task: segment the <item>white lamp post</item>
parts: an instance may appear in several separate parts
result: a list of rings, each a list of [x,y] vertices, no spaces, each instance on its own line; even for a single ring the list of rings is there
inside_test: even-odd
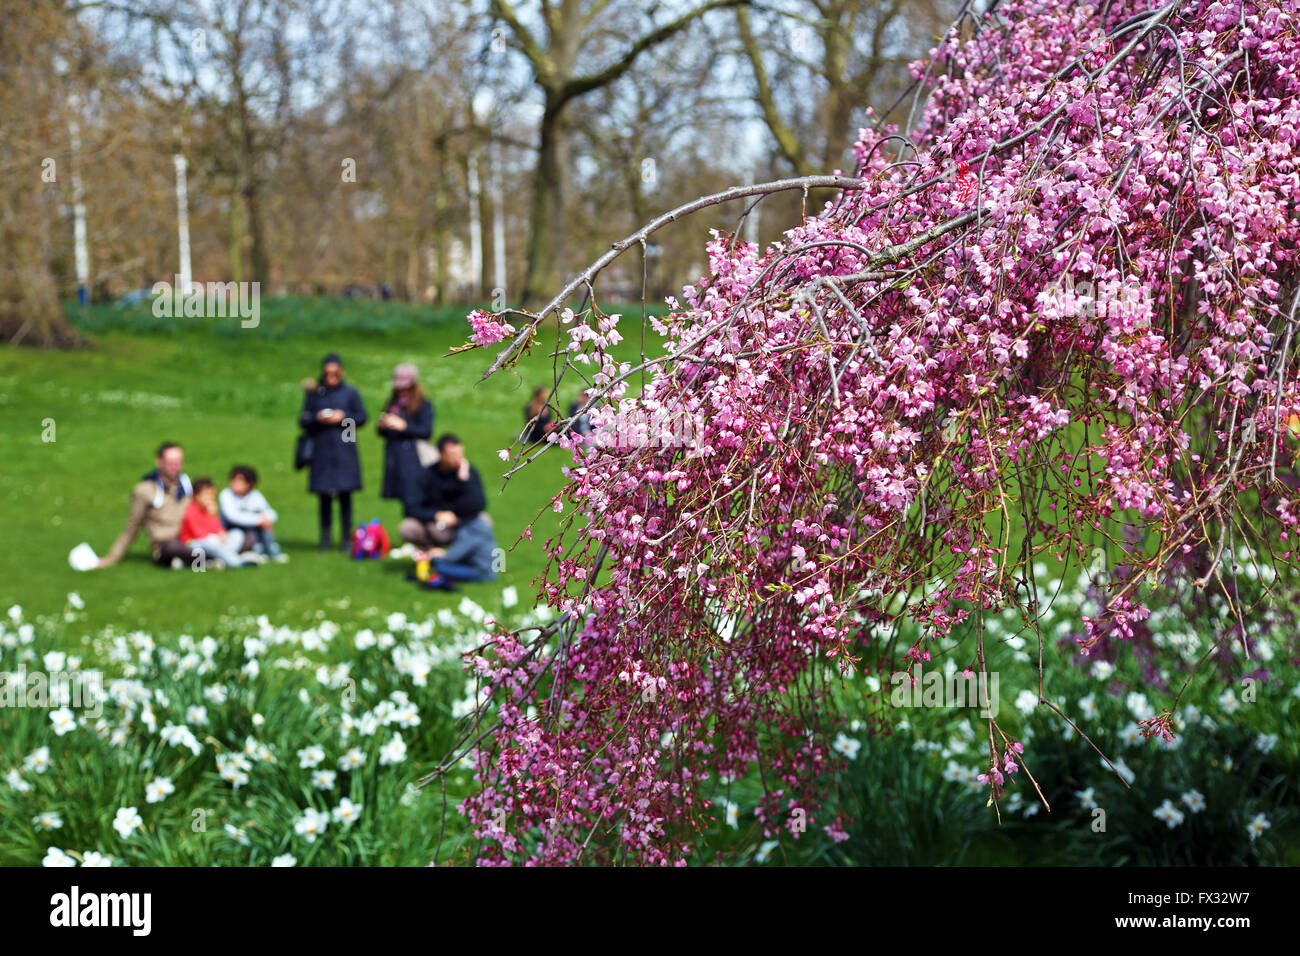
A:
[[[188,223],[187,178],[186,179],[187,165],[184,154],[185,140],[178,129],[177,134],[178,149],[174,156],[174,162],[176,177],[176,189],[179,265],[177,284],[184,294],[188,294],[192,277],[189,228]]]

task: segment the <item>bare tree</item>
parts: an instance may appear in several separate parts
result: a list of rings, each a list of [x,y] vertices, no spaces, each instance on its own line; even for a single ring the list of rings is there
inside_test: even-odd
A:
[[[192,112],[215,127],[201,158],[209,172],[228,181],[230,192],[230,270],[233,278],[268,282],[272,277],[270,231],[276,218],[268,207],[276,163],[293,133],[299,106],[298,95],[307,73],[319,63],[325,46],[347,32],[341,19],[345,14],[337,4],[312,0],[137,0],[137,15],[161,26],[153,34],[159,62],[176,64],[176,72],[189,77],[173,84],[193,91]]]
[[[584,243],[574,243],[574,252],[594,260],[613,241],[670,204],[676,195],[717,192],[736,181],[738,171],[733,153],[725,146],[741,141],[744,102],[726,90],[724,45],[710,37],[654,53],[634,83],[610,85],[573,106],[575,162],[581,220],[586,225]],[[738,203],[664,230],[632,261],[622,262],[611,268],[604,294],[639,298],[643,283],[650,298],[660,300],[669,288],[696,277],[690,266],[700,261],[699,234],[708,227],[734,228],[742,206]]]
[[[574,101],[623,77],[644,53],[676,37],[711,10],[746,5],[751,0],[709,0],[661,23],[656,23],[656,4],[632,30],[619,30],[615,23],[629,19],[626,8],[609,0],[540,0],[541,29],[528,27],[512,0],[489,0],[492,18],[502,21],[532,68],[534,82],[543,95],[533,193],[527,276],[522,296],[524,304],[537,300],[545,290],[557,287],[566,244],[565,213],[566,184],[571,173],[568,110]],[[578,72],[601,53],[616,46],[620,48],[608,65],[590,72]]]
[[[846,166],[846,154],[853,132],[852,117],[867,106],[893,100],[890,91],[897,87],[905,65],[923,52],[924,44],[950,18],[949,4],[939,0],[798,0],[773,9],[765,30],[757,33],[748,8],[737,7],[735,15],[743,52],[754,77],[754,100],[784,162],[798,175],[828,174]]]

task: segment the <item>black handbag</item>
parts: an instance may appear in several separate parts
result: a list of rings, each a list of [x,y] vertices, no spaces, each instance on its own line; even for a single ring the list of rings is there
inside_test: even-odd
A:
[[[312,461],[314,450],[314,444],[313,435],[303,431],[297,438],[294,463],[295,470],[300,470],[310,465]]]

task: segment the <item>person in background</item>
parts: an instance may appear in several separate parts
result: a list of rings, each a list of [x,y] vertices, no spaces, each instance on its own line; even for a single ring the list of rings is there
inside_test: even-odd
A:
[[[399,528],[399,535],[417,548],[416,561],[430,560],[438,574],[423,584],[433,588],[447,588],[447,581],[492,581],[496,578],[495,557],[496,545],[491,522],[485,512],[486,502],[479,472],[465,459],[463,445],[455,435],[445,434],[438,441],[439,461],[426,470],[424,487],[420,498],[408,503],[405,517]]]
[[[588,435],[593,432],[588,413],[578,414],[589,399],[589,393],[583,389],[569,406],[568,416],[575,419],[570,428],[571,432],[580,435]]]
[[[412,364],[399,364],[394,368],[391,393],[377,424],[377,431],[385,440],[384,476],[381,497],[400,500],[404,504],[420,495],[424,479],[424,469],[417,446],[420,441],[428,442],[432,435],[435,417],[434,405],[425,395],[418,382],[418,369]]]
[[[286,563],[289,557],[282,552],[274,535],[274,525],[279,516],[256,487],[258,476],[256,470],[247,465],[236,465],[231,469],[228,487],[221,490],[218,498],[221,520],[227,532],[230,546],[237,554],[252,548],[248,558],[256,563],[269,559],[279,563]]]
[[[547,406],[548,390],[545,386],[539,386],[535,388],[531,399],[524,407],[525,426],[520,437],[526,444],[532,444],[544,440],[547,434],[554,426],[553,418]]]
[[[201,477],[193,482],[193,498],[189,503],[182,520],[179,537],[185,544],[202,552],[212,567],[218,570],[227,567],[237,568],[245,565],[237,550],[233,548],[220,520],[215,484],[211,478]]]
[[[179,569],[193,561],[198,552],[181,542],[179,535],[182,522],[193,491],[190,480],[183,470],[183,449],[175,443],[165,442],[157,449],[155,469],[142,477],[132,490],[128,517],[124,530],[105,556],[98,561],[98,567],[103,568],[119,562],[143,526],[151,544],[152,556],[156,564]]]
[[[309,491],[319,498],[320,541],[317,551],[325,551],[331,548],[333,500],[338,499],[342,531],[340,538],[343,550],[349,549],[352,526],[352,493],[362,488],[361,468],[354,430],[366,424],[367,413],[357,390],[344,382],[341,358],[334,352],[323,358],[320,378],[306,394],[299,424],[312,434],[314,446],[310,468]]]

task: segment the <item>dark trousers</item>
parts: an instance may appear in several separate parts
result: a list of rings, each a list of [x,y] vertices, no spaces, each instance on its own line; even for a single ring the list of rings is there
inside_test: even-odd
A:
[[[192,566],[193,562],[198,554],[199,550],[183,543],[179,538],[162,542],[156,546],[154,556],[155,563],[164,566],[169,565],[173,559],[179,557]]]
[[[351,492],[344,492],[334,495],[318,494],[320,532],[322,545],[330,545],[332,537],[332,520],[333,502],[336,497],[339,502],[340,521],[342,526],[341,541],[346,545],[353,526],[353,518]]]
[[[254,550],[259,546],[264,554],[270,557],[277,557],[281,552],[272,530],[259,526],[242,526],[225,524],[231,544],[240,552]]]
[[[469,564],[458,562],[453,562],[442,559],[436,559],[433,563],[439,574],[452,581],[465,582],[473,582],[490,581],[495,579],[495,574],[490,575]]]

